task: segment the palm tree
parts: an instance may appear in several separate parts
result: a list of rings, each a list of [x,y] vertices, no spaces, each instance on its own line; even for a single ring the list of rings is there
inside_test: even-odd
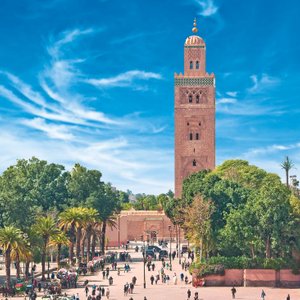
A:
[[[16,267],[16,276],[19,280],[21,271],[20,264],[21,261],[25,262],[32,257],[32,253],[31,253],[29,245],[26,240],[22,239],[19,244],[18,247],[12,249],[11,254],[11,259],[15,261]]]
[[[6,288],[10,290],[11,288],[11,271],[10,273],[11,257],[12,251],[15,251],[22,248],[24,244],[24,239],[23,234],[21,230],[15,227],[11,226],[6,226],[8,227],[1,228],[0,231],[0,247],[3,249],[5,258],[6,280]]]
[[[96,209],[90,208],[86,208],[84,212],[84,222],[85,236],[87,243],[87,263],[90,259],[90,251],[91,239],[92,229],[97,219],[98,215],[98,213]],[[83,253],[84,255],[84,250]]]
[[[74,254],[74,244],[75,238],[76,240],[76,257],[78,261],[80,257],[80,249],[81,229],[84,224],[84,208],[80,207],[71,207],[73,208],[69,208],[63,212],[59,215],[59,227],[63,229],[65,232],[69,231],[70,238],[69,251],[69,261],[71,265]],[[75,232],[76,233],[76,239],[75,237]]]
[[[91,254],[92,258],[95,257],[95,252],[96,244],[99,239],[100,236],[101,238],[101,234],[102,222],[99,220],[97,220],[93,225],[91,231]]]
[[[286,184],[288,188],[289,186],[289,171],[294,167],[294,163],[290,160],[288,156],[286,156],[284,161],[281,164],[281,168],[285,170],[286,176]]]
[[[61,247],[64,246],[68,246],[70,245],[70,241],[64,232],[59,232],[59,233],[51,237],[49,242],[49,246],[56,247],[57,247],[57,255],[56,259],[57,263],[57,270],[61,269],[60,268],[60,263]]]
[[[34,224],[34,228],[38,234],[42,237],[43,241],[42,250],[42,279],[44,282],[45,278],[45,267],[46,259],[47,249],[49,245],[50,238],[60,233],[53,218],[49,216],[46,217],[42,217],[38,218],[35,225]]]

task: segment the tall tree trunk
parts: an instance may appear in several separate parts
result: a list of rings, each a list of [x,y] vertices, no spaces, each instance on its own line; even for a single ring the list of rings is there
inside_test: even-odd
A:
[[[59,244],[57,246],[57,254],[56,258],[57,264],[57,272],[60,268],[60,262],[61,248],[61,246],[63,245]]]
[[[289,186],[289,170],[286,170],[286,184],[288,188]]]
[[[76,255],[77,263],[79,264],[81,260],[80,249],[81,251],[80,246],[82,232],[82,228],[80,227],[77,228],[76,237]]]
[[[270,237],[267,237],[266,242],[266,258],[270,258],[271,256],[271,248],[270,241]]]
[[[91,246],[92,258],[95,257],[96,240],[96,235],[94,232],[92,235],[92,242]]]
[[[10,270],[11,271],[10,267],[11,263],[11,248],[9,247],[5,252],[5,261],[6,277],[6,287],[9,291],[11,287],[11,274]]]
[[[87,228],[86,236],[87,244],[87,262],[89,262],[90,258],[90,250],[91,246],[90,248],[91,242],[91,229],[89,228]]]
[[[81,244],[80,242],[82,256],[84,259],[85,247],[86,234],[83,234],[81,240]]]
[[[107,223],[106,225],[106,221],[107,220],[103,221],[102,225],[101,234],[101,250],[103,256],[105,253],[105,243],[106,233],[106,229]]]
[[[40,280],[45,281],[46,277],[45,279],[45,271],[46,255],[47,241],[44,241],[44,243],[42,253],[41,264],[42,262],[42,279]]]
[[[16,276],[18,280],[20,277],[20,260],[19,253],[17,250],[16,255]]]
[[[25,265],[25,274],[26,282],[29,278],[28,274],[29,274],[30,261],[27,259]]]
[[[75,229],[74,225],[72,225],[70,231],[70,237],[69,254],[69,264],[71,265],[73,264],[74,248],[74,239]]]

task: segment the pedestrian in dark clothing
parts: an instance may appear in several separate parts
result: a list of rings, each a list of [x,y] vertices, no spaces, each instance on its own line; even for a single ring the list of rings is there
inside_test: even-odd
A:
[[[187,294],[187,298],[190,299],[191,295],[191,293],[190,289],[188,289]]]
[[[154,276],[152,274],[150,278],[151,284],[152,286],[154,281]]]
[[[102,272],[103,278],[104,280],[105,278],[106,273],[104,269]]]
[[[88,286],[86,285],[85,289],[86,297],[88,296],[89,290]]]
[[[233,286],[231,290],[232,294],[232,299],[235,299],[236,290],[234,286]]]
[[[290,300],[290,296],[289,293],[286,300]]]
[[[195,292],[194,300],[199,300],[198,293],[199,292]]]
[[[101,290],[101,295],[104,296],[105,294],[105,288],[103,286]]]
[[[264,300],[266,295],[267,294],[263,291],[265,290],[262,290],[261,295],[262,300]]]

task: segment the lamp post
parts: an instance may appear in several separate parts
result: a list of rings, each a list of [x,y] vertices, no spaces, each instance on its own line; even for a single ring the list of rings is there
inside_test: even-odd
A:
[[[179,264],[181,264],[181,257],[180,242],[180,225],[178,228],[178,234],[179,244],[178,242],[179,246],[179,250],[178,248],[179,256]]]
[[[145,269],[146,263],[146,258],[145,243],[144,237],[142,234],[141,239],[143,242],[143,254],[142,252],[143,256],[143,277],[144,283],[143,281],[144,290],[146,287],[146,273]]]
[[[170,263],[170,271],[172,271],[172,228],[170,224],[168,227],[170,235],[170,251],[169,255]]]

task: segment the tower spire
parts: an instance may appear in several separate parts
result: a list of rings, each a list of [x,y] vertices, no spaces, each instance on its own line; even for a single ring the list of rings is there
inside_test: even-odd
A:
[[[192,32],[196,34],[198,31],[196,19],[195,17],[194,20],[193,26],[194,26],[192,30]]]

